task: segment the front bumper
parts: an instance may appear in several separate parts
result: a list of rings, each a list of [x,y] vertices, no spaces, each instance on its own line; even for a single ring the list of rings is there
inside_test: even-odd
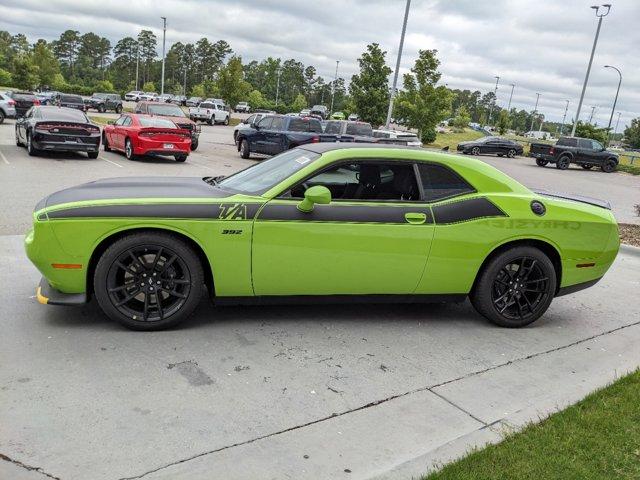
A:
[[[16,111],[15,107],[6,107],[8,108],[4,108],[3,111],[5,115],[5,117],[10,118],[15,118],[16,116]]]
[[[69,294],[61,292],[50,285],[48,281],[43,276],[36,290],[36,297],[39,303],[51,305],[72,306],[86,304],[88,300],[86,293],[77,293]]]

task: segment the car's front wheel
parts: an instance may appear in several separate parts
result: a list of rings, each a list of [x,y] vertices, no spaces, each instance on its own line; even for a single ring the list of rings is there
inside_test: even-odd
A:
[[[243,139],[241,140],[240,149],[241,158],[246,159],[250,158],[250,152],[249,143],[247,139]]]
[[[229,118],[228,114],[225,118],[224,122],[222,123],[226,126],[230,125],[229,124]]]
[[[117,114],[121,114],[123,109],[122,105],[117,105],[115,109],[115,111]]]
[[[603,165],[602,164],[601,170],[606,173],[610,173],[614,171],[616,169],[617,163],[616,161],[612,159],[607,159]]]
[[[198,147],[199,143],[199,141],[196,137],[196,139],[192,139],[191,145],[190,147],[191,151],[195,151]]]
[[[0,124],[4,123],[5,117],[4,111],[0,110]]]
[[[536,159],[536,164],[540,167],[545,167],[548,163],[548,161],[546,160],[540,159]]]
[[[480,155],[480,148],[478,147],[474,147],[471,149],[471,153],[474,155]]]
[[[504,327],[522,327],[533,322],[545,313],[554,297],[556,288],[556,273],[551,260],[538,248],[527,246],[518,246],[502,252],[489,260],[480,273],[470,297],[472,304],[479,313],[494,323]]]
[[[131,329],[140,330],[158,330],[173,326],[184,320],[191,314],[198,304],[202,295],[204,275],[201,263],[197,255],[190,246],[180,239],[168,233],[154,233],[147,232],[128,235],[114,242],[102,255],[97,264],[94,276],[94,289],[96,298],[100,306],[107,316]]]
[[[514,158],[516,154],[516,150],[514,149],[509,149],[507,152],[507,156],[510,158]]]

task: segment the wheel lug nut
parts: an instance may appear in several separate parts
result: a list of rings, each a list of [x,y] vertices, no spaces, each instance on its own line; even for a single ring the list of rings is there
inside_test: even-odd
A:
[[[147,273],[143,274],[143,278],[144,277],[148,276],[145,274]]]
[[[156,282],[158,286],[159,285],[162,283],[159,281]]]

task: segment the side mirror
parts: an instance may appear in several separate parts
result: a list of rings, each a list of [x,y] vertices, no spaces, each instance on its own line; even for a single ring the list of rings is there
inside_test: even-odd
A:
[[[107,123],[109,125],[114,125],[115,123],[115,121],[113,120],[108,120]]]
[[[314,204],[330,204],[331,200],[331,192],[326,186],[314,186],[309,188],[305,191],[304,198],[296,207],[302,212],[309,213],[314,210]]]

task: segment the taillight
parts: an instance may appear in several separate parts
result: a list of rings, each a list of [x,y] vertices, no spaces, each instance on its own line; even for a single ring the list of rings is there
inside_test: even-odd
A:
[[[8,103],[9,106],[15,106],[16,104],[17,103],[13,100],[9,100]]]
[[[551,147],[549,151],[550,155],[554,155],[555,154],[555,150],[554,147]]]
[[[316,136],[312,137],[311,143],[319,143],[320,139],[319,136]]]
[[[33,105],[40,105],[40,101],[37,99],[36,98],[33,102]]]

